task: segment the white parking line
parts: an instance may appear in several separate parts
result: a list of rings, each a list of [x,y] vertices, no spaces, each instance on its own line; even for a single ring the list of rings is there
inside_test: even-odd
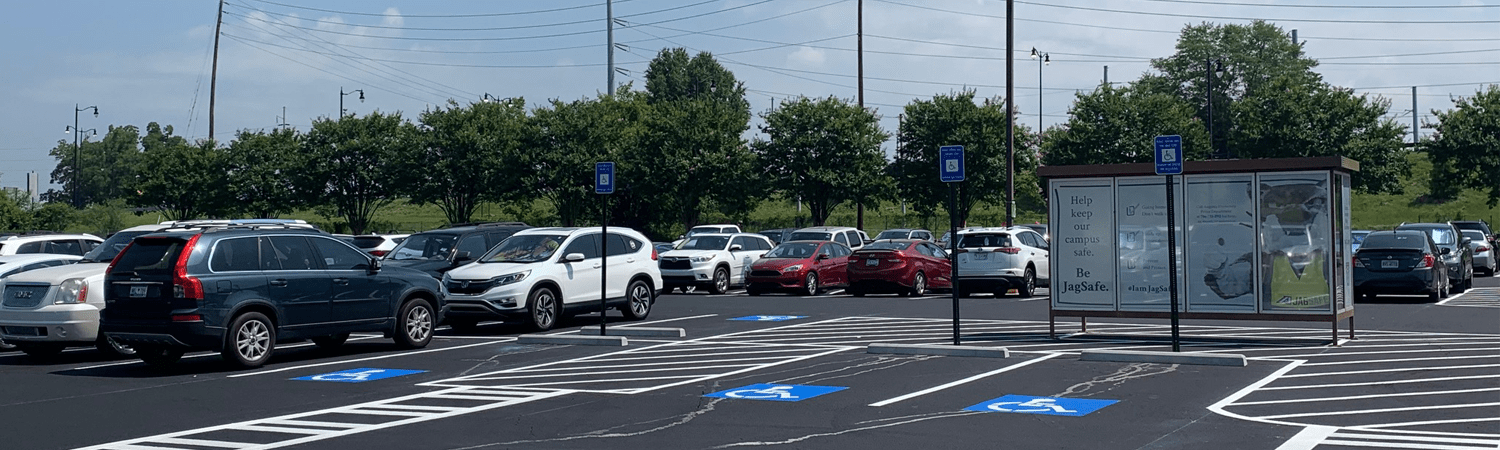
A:
[[[911,393],[874,403],[867,405],[873,407],[879,407],[938,391],[1009,371],[1050,359],[1062,355],[1057,353],[1053,353],[1048,355],[995,370],[919,391]]]
[[[1309,417],[1338,415],[1371,414],[1394,412],[1419,411],[1426,410],[1469,408],[1479,408],[1495,406],[1500,406],[1500,402],[1493,402],[1489,403],[1483,403],[1448,405],[1439,405],[1412,407],[1388,408],[1357,410],[1328,411],[1308,413],[1303,413],[1279,415],[1261,416],[1261,418],[1273,420],[1278,419],[1300,417]]]
[[[1411,396],[1427,396],[1449,394],[1483,392],[1500,391],[1500,388],[1480,388],[1474,389],[1435,391],[1392,393],[1333,397],[1309,398],[1302,398],[1281,400],[1259,401],[1233,403],[1232,406],[1258,405],[1334,401]]]
[[[643,322],[634,322],[627,324],[619,325],[619,327],[631,327],[643,325],[654,324],[676,321],[697,319],[717,316],[719,314],[705,314],[703,315],[675,318]]]
[[[512,341],[517,338],[507,338],[498,340],[458,346],[401,353],[349,360],[342,360],[296,366],[232,375],[227,378],[235,378],[267,374],[314,367],[367,361],[384,359],[428,353],[459,349]]]
[[[70,371],[83,370],[106,367],[118,366],[136,364],[142,361],[132,358],[131,360],[67,369],[63,371]],[[182,356],[184,358],[196,358],[218,356],[220,353],[212,352],[205,352]],[[297,348],[310,346],[315,344],[309,342],[283,346],[278,346],[277,349]],[[348,339],[351,341],[377,338],[383,336],[374,336],[370,337],[358,337]]]

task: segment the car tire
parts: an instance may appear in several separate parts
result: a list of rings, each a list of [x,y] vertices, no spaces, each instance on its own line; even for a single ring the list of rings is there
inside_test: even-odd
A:
[[[478,326],[478,321],[471,319],[448,319],[447,324],[455,333],[467,334],[475,332]]]
[[[721,267],[715,269],[713,276],[712,283],[708,286],[711,294],[720,295],[725,293],[728,291],[730,284],[729,274],[727,269]]]
[[[1029,298],[1033,296],[1035,291],[1036,283],[1035,273],[1033,267],[1027,267],[1024,273],[1022,285],[1016,288],[1017,290],[1017,296],[1021,298]]]
[[[65,349],[65,345],[54,343],[40,343],[18,342],[14,344],[21,351],[33,358],[45,360],[55,357]]]
[[[252,311],[238,315],[233,319],[225,337],[221,355],[230,364],[240,368],[255,368],[264,365],[269,359],[275,347],[276,337],[275,325],[262,313]]]
[[[333,349],[342,346],[347,340],[350,334],[346,332],[325,336],[312,337],[311,340],[317,347],[324,349]]]
[[[98,351],[110,357],[127,357],[134,356],[136,351],[132,348],[107,337],[106,335],[100,334],[96,340],[95,346]]]
[[[558,294],[550,288],[542,287],[533,290],[528,300],[527,313],[527,323],[535,332],[548,331],[556,325],[560,315],[560,307]]]
[[[621,310],[625,317],[630,320],[643,320],[647,318],[654,302],[653,291],[645,281],[635,280],[629,286],[626,293],[627,305]]]
[[[922,297],[926,292],[926,277],[922,272],[918,272],[913,276],[912,287],[906,292],[906,296],[911,297]]]
[[[182,349],[159,347],[145,347],[141,348],[136,348],[136,356],[149,366],[160,367],[170,365],[180,360],[184,353]]]
[[[431,303],[421,298],[413,298],[404,303],[396,320],[395,341],[398,347],[406,349],[421,348],[426,346],[431,342],[437,319]]]
[[[808,296],[816,296],[819,292],[819,278],[816,272],[809,272],[804,279],[803,295]]]

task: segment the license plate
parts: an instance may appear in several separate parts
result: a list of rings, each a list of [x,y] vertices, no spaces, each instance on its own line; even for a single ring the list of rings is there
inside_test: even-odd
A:
[[[975,260],[987,260],[989,255],[985,253],[975,253]]]
[[[1381,263],[1381,268],[1399,268],[1399,260],[1382,260]]]
[[[865,261],[865,265],[868,266],[878,266],[879,260],[875,259],[870,259]]]
[[[141,285],[139,286],[130,286],[129,297],[136,298],[141,298],[146,296],[147,292],[148,286]]]

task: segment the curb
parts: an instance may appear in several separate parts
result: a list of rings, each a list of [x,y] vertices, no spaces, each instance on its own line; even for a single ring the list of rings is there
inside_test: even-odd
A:
[[[1008,358],[1008,349],[1003,347],[961,346],[938,344],[906,344],[872,343],[867,346],[867,353],[876,354],[936,355],[943,356]]]
[[[1247,365],[1246,356],[1237,354],[1214,354],[1194,352],[1172,352],[1150,351],[1116,350],[1084,350],[1081,355],[1080,360],[1085,361],[1140,362],[1179,364],[1230,366],[1243,367]]]
[[[614,326],[604,329],[608,336],[664,337],[685,337],[685,332],[684,328],[632,327]],[[579,334],[586,336],[600,336],[599,327],[595,326],[590,326],[579,329]]]
[[[549,335],[529,334],[519,336],[516,342],[519,344],[540,344],[573,345],[618,346],[626,346],[629,344],[624,336],[591,336],[569,335]]]

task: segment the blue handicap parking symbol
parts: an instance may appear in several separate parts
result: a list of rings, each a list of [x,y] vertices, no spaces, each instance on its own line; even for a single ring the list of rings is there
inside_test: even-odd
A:
[[[426,372],[421,370],[384,369],[372,368],[357,368],[336,372],[295,378],[291,380],[319,381],[353,383],[357,383]]]
[[[733,318],[727,320],[742,321],[770,321],[770,322],[791,320],[805,318],[809,316],[781,315],[757,315],[755,316],[749,316]]]
[[[1069,416],[1082,416],[1103,408],[1119,401],[1116,400],[1104,400],[1040,397],[1016,395],[1006,395],[963,409],[969,411],[1018,413]]]
[[[704,397],[777,401],[794,402],[846,389],[847,387],[774,384],[756,384],[708,394]]]

